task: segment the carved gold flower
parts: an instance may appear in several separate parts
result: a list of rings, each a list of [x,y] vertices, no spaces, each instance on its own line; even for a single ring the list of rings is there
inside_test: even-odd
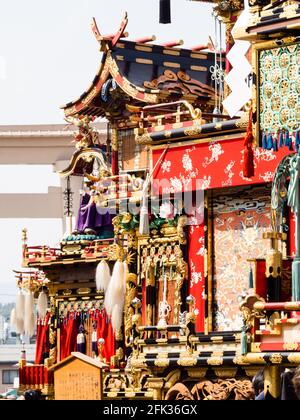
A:
[[[286,53],[282,53],[279,59],[280,66],[285,68],[286,67],[289,65],[289,55]]]
[[[267,111],[264,115],[264,123],[267,127],[268,126],[271,124],[272,124],[273,119],[273,115],[272,111]]]
[[[288,93],[289,85],[288,81],[286,80],[282,80],[280,84],[280,90],[282,95],[286,95]]]
[[[290,80],[295,80],[297,78],[298,72],[298,67],[296,65],[293,65],[289,66],[288,72],[288,76]]]
[[[300,119],[300,105],[297,105],[295,109],[296,116],[296,120],[299,121]]]
[[[280,115],[281,121],[284,125],[287,121],[289,116],[289,109],[287,108],[283,108],[285,109],[282,109]]]
[[[132,219],[132,215],[128,213],[127,213],[123,215],[122,219],[122,223],[127,224],[128,222],[129,224]]]
[[[266,98],[270,99],[273,93],[273,85],[269,83],[267,85],[266,83],[265,90],[265,94]]]
[[[288,98],[287,104],[290,108],[294,108],[297,102],[297,95],[295,94],[290,94]]]
[[[271,55],[267,55],[265,58],[264,63],[264,67],[267,69],[271,69],[273,65],[273,59]]]
[[[272,77],[271,79],[273,83],[278,83],[279,79],[280,79],[281,73],[280,69],[276,68],[278,69],[274,69],[272,72]]]
[[[272,110],[275,111],[279,111],[281,104],[281,100],[280,96],[274,96],[272,99]]]
[[[283,358],[281,354],[279,353],[274,353],[270,358],[270,362],[272,362],[274,364],[279,364],[281,363]]]
[[[287,351],[291,351],[299,349],[298,348],[298,343],[294,342],[288,342],[283,344],[283,349]]]

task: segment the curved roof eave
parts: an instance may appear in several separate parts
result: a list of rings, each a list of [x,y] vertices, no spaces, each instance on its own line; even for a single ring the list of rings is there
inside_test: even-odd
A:
[[[122,75],[117,63],[113,58],[109,50],[104,56],[100,67],[90,87],[78,98],[74,101],[70,102],[65,105],[61,106],[64,111],[66,117],[78,114],[93,114],[92,109],[93,107],[94,109],[93,100],[101,94],[101,90],[104,84],[109,79],[110,75],[114,79],[116,83],[124,92],[135,100],[151,104],[157,103],[160,97],[164,95],[163,92],[157,89],[144,89],[135,85]],[[103,107],[103,113],[105,113],[105,109]],[[97,105],[98,109],[99,105]]]

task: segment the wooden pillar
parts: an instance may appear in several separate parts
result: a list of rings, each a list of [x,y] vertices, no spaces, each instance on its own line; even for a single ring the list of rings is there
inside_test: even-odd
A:
[[[51,289],[49,286],[50,306],[51,316],[50,320],[49,331],[49,338],[50,348],[49,357],[51,360],[51,364],[55,364],[56,362],[60,360],[60,351],[58,352],[57,344],[57,340],[58,338],[60,342],[60,337],[57,337],[57,329],[58,315],[58,311],[56,311],[55,292],[52,287]]]
[[[272,398],[277,399],[280,397],[281,391],[281,381],[280,370],[280,366],[269,366],[264,369],[264,392],[265,396],[268,392]]]
[[[147,381],[148,388],[152,389],[153,393],[153,400],[162,400],[163,398],[163,390],[164,384],[165,382],[163,378],[153,377],[152,378],[148,378]]]
[[[225,73],[227,74],[231,71],[232,67],[231,64],[227,58],[227,55],[231,49],[234,44],[234,40],[231,33],[234,25],[236,21],[236,16],[230,16],[230,18],[226,21],[224,22],[226,26],[225,36],[226,38],[226,50]]]

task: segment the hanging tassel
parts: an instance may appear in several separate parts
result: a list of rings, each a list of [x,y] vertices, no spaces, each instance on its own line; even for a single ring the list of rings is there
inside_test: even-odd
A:
[[[126,261],[124,261],[123,264],[124,273],[124,277],[123,288],[125,294],[126,292],[126,282],[128,271],[128,265]]]
[[[266,133],[263,133],[262,140],[262,148],[267,149],[267,137]]]
[[[140,235],[149,235],[149,225],[148,204],[148,197],[147,197],[150,179],[150,177],[148,173],[147,176],[143,186],[142,197],[142,204],[140,212],[140,218],[139,231]]]
[[[112,315],[111,314],[112,309],[111,304],[111,299],[112,301],[111,295],[113,290],[112,289],[111,282],[112,284],[112,279],[111,279],[108,286],[106,291],[105,294],[104,303],[104,307],[108,316]]]
[[[293,262],[292,263],[292,301],[295,302],[300,302],[300,261],[299,257],[295,257]]]
[[[241,336],[241,354],[243,355],[247,354],[248,350],[247,335],[245,331],[243,330],[242,329]]]
[[[115,304],[112,310],[111,323],[113,329],[115,333],[117,332],[121,329],[123,321],[123,305]]]
[[[273,140],[272,135],[270,132],[267,137],[267,150],[272,150],[273,148]]]
[[[285,138],[285,146],[289,147],[290,145],[290,140],[289,133],[290,132],[286,131]]]
[[[86,350],[86,343],[85,338],[84,329],[83,325],[80,325],[79,329],[79,333],[77,335],[77,342],[76,340],[77,346],[77,351],[85,354]]]
[[[108,288],[108,292],[105,297],[104,305],[107,312],[111,317],[112,328],[116,333],[121,328],[123,320],[123,311],[125,299],[126,289],[126,278],[128,270],[127,263],[120,261],[116,261],[113,271],[111,280]]]
[[[30,337],[33,335],[34,329],[34,317],[33,313],[34,309],[34,299],[33,294],[30,290],[25,296],[25,305],[24,326],[24,333]]]
[[[97,353],[97,335],[96,326],[94,326],[94,331],[92,333],[92,353],[93,351],[96,355]]]
[[[96,282],[97,290],[102,291],[100,290],[106,291],[110,281],[110,269],[108,264],[105,260],[101,260],[96,269],[96,276],[95,280]]]
[[[254,285],[253,276],[253,271],[251,266],[250,265],[249,279],[249,283],[248,285],[249,289],[253,289]]]
[[[36,315],[33,311],[31,315],[30,322],[28,332],[28,336],[30,337],[34,335],[35,331],[36,323],[37,322]]]
[[[105,297],[104,304],[107,314],[110,315],[112,314],[112,310],[115,304],[122,303],[124,300],[125,295],[124,286],[124,266],[123,262],[118,260],[115,264],[113,270],[112,276]]]
[[[170,0],[160,0],[160,10],[159,23],[163,24],[167,24],[171,23],[171,7]]]
[[[17,328],[16,310],[15,307],[14,307],[11,312],[10,317],[10,326],[15,329]]]
[[[283,147],[284,145],[284,136],[283,131],[280,131],[279,143],[279,147]]]
[[[273,150],[277,152],[278,150],[278,141],[276,137],[274,135],[273,144]]]
[[[39,295],[38,298],[37,303],[37,307],[38,317],[43,320],[46,315],[48,306],[48,298],[46,293],[42,290]]]
[[[16,301],[16,330],[17,334],[23,334],[24,330],[24,324],[25,304],[25,297],[21,289],[19,289],[17,294]]]
[[[300,134],[298,130],[295,134],[295,143],[296,151],[298,152],[300,144]]]
[[[252,110],[250,110],[249,115],[249,121],[247,129],[247,132],[244,141],[244,149],[243,170],[243,176],[247,178],[250,178],[254,176],[254,155],[252,145],[253,147],[253,143],[252,122]]]

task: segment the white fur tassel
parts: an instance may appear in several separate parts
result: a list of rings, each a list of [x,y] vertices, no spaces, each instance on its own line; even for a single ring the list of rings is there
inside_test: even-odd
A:
[[[122,261],[116,261],[113,270],[112,276],[107,289],[105,296],[104,304],[106,311],[108,315],[112,315],[112,310],[115,304],[119,303],[124,297],[124,266]]]
[[[111,317],[112,327],[115,333],[121,328],[123,321],[123,312],[126,290],[126,278],[128,270],[127,264],[125,262],[117,261],[114,266],[112,276],[106,294],[104,304],[107,312]]]
[[[29,336],[29,337],[33,335],[34,329],[34,313],[33,315],[34,307],[34,299],[33,294],[32,292],[28,292],[25,297],[25,309],[24,326],[24,330],[25,334]]]
[[[143,186],[142,196],[142,200],[140,214],[140,218],[139,231],[140,235],[149,235],[149,224],[148,203],[148,197],[147,197],[150,178],[149,174],[147,174],[147,176]]]
[[[38,298],[37,303],[37,310],[39,318],[43,320],[46,315],[48,306],[48,301],[47,294],[43,291],[41,291]]]
[[[119,331],[122,326],[123,320],[123,306],[125,305],[119,304],[115,304],[112,310],[112,314],[111,319],[112,327],[114,331],[115,332]]]
[[[34,335],[36,322],[36,315],[32,312],[30,319],[29,325],[28,326],[27,335],[30,337]]]
[[[109,316],[111,315],[111,309],[112,311],[111,304],[111,297],[110,297],[112,290],[111,283],[111,279],[110,282],[105,293],[104,303],[104,307],[106,311]]]
[[[101,290],[106,291],[108,287],[110,280],[111,276],[110,274],[110,270],[109,266],[105,260],[101,260],[96,269],[96,282],[97,290]]]
[[[15,314],[16,312],[16,330],[17,334],[23,334],[24,330],[24,325],[25,305],[25,297],[22,291],[22,290],[19,289],[16,298],[16,309]]]
[[[126,293],[126,280],[128,272],[128,266],[126,260],[124,263],[123,261],[124,271],[124,281],[123,285],[124,291],[124,296]]]
[[[17,326],[16,312],[15,308],[13,308],[10,315],[10,326],[14,328],[15,330]]]

